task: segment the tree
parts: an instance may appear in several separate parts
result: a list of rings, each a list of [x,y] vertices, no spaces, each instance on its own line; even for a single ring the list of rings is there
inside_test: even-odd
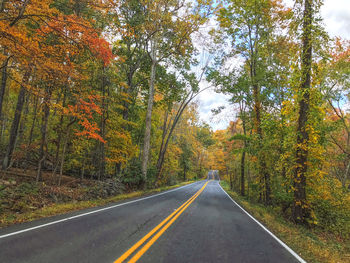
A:
[[[300,91],[301,97],[298,103],[299,107],[297,132],[296,165],[294,176],[294,191],[293,214],[293,220],[298,223],[304,223],[308,213],[306,194],[306,177],[308,166],[307,162],[308,160],[308,140],[309,140],[307,128],[308,117],[309,111],[309,107],[311,76],[312,52],[312,39],[313,9],[312,0],[305,0],[304,3],[303,25],[301,66],[301,74]]]
[[[148,44],[148,52],[151,64],[150,75],[148,98],[146,114],[145,127],[142,156],[142,172],[145,183],[147,180],[147,171],[150,148],[152,111],[154,99],[156,72],[156,65],[174,55],[189,56],[193,50],[190,35],[197,30],[199,25],[204,22],[207,15],[203,10],[202,4],[199,2],[197,7],[192,12],[191,5],[182,0],[180,1],[169,1],[159,0],[157,1],[145,1],[146,13],[145,33],[147,34]]]
[[[247,67],[254,105],[254,132],[256,135],[257,144],[259,173],[261,186],[261,200],[266,204],[270,204],[271,200],[271,193],[270,176],[266,162],[266,156],[262,149],[264,137],[262,126],[262,97],[261,90],[264,85],[264,80],[266,76],[265,66],[266,60],[266,49],[269,44],[269,40],[277,23],[282,7],[279,2],[266,0],[256,1],[238,0],[234,0],[229,2],[228,6],[221,9],[218,18],[221,29],[226,33],[233,48],[232,53],[241,55],[245,60],[245,67]]]

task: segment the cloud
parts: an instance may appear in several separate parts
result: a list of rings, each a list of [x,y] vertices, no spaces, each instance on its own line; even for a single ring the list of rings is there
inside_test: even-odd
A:
[[[213,88],[209,88],[200,94],[197,101],[199,105],[199,111],[201,120],[209,124],[214,130],[225,129],[228,125],[230,120],[235,119],[235,114],[229,102],[230,96],[220,93],[216,93]],[[214,115],[211,110],[218,108],[222,106],[225,107],[219,115]],[[208,87],[209,84],[204,80],[201,84],[202,88]]]
[[[327,31],[332,37],[339,36],[346,39],[350,39],[350,0],[326,0],[323,5],[321,9],[321,14],[324,20],[324,24]]]

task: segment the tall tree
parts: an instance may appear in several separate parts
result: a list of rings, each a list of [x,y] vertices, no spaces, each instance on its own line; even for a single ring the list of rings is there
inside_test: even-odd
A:
[[[313,14],[313,0],[304,0],[303,26],[302,41],[301,68],[301,80],[299,89],[300,97],[298,104],[299,104],[298,122],[297,129],[296,162],[296,167],[294,173],[294,191],[293,214],[293,220],[298,223],[304,223],[306,218],[308,217],[308,206],[306,198],[306,176],[308,169],[308,142],[309,138],[307,128],[309,110],[310,98],[311,73],[312,57],[312,36]]]
[[[181,56],[189,56],[193,50],[191,38],[191,34],[198,30],[199,25],[205,21],[209,11],[208,5],[198,2],[196,7],[185,1],[181,0],[168,1],[164,0],[151,1],[145,0],[144,4],[146,8],[146,17],[145,30],[148,37],[148,52],[151,66],[150,71],[149,90],[148,95],[143,144],[142,159],[142,172],[144,181],[147,182],[147,171],[150,148],[152,111],[154,100],[156,69],[157,64],[164,61],[172,56],[180,55]]]
[[[266,204],[271,203],[271,181],[266,159],[266,153],[263,148],[264,142],[264,137],[262,125],[263,115],[263,98],[262,91],[266,86],[265,80],[266,78],[267,50],[269,43],[271,37],[280,20],[280,15],[283,14],[283,7],[279,1],[265,0],[252,1],[248,0],[230,0],[227,6],[221,8],[218,18],[221,30],[228,36],[228,41],[233,44],[231,54],[235,55],[237,54],[245,59],[245,66],[248,73],[250,85],[252,91],[254,120],[254,132],[256,136],[256,144],[258,163],[258,171],[260,179],[261,195],[261,200]]]

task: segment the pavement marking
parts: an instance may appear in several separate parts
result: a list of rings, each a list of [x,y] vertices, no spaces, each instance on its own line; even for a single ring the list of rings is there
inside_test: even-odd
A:
[[[209,182],[208,180],[202,187],[199,191],[198,191],[189,199],[171,214],[158,225],[154,228],[134,245],[115,261],[113,263],[120,263],[124,261],[148,239],[160,229],[160,231],[155,235],[127,262],[135,262],[152,246],[155,242],[173,223],[187,208],[203,191]],[[165,226],[162,228],[163,224]]]
[[[261,227],[269,234],[281,245],[290,253],[301,263],[308,263],[303,259],[294,251],[281,240],[270,231],[262,224],[256,219],[251,215],[235,201],[232,198],[221,186],[219,183],[218,184],[224,193],[230,198],[232,202],[236,205],[245,213],[254,221]]]
[[[52,225],[63,222],[77,218],[92,214],[107,210],[126,205],[141,201],[152,198],[172,192],[187,187],[196,183],[198,182],[196,182],[170,190],[160,193],[149,196],[134,200],[123,203],[110,206],[85,213],[58,220],[47,223],[32,227],[17,231],[2,235],[0,235],[0,239],[30,231],[44,227]]]

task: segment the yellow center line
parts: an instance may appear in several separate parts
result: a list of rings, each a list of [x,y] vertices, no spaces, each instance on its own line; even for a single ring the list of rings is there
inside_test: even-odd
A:
[[[209,182],[206,182],[201,189],[177,209],[165,219],[158,225],[147,234],[134,245],[120,257],[113,263],[120,263],[124,261],[126,259],[137,249],[149,238],[165,224],[164,228],[159,231],[133,258],[128,262],[136,262],[148,249],[164,232],[176,219],[201,193],[204,189],[208,183]],[[174,216],[173,220],[171,218]]]
[[[135,262],[148,250],[163,233],[170,227],[173,223],[186,209],[195,199],[199,196],[206,186],[208,182],[207,182],[196,196],[188,203],[182,208],[180,212],[173,217],[155,236],[153,236],[151,240],[146,243],[128,262],[130,263],[134,263]]]

